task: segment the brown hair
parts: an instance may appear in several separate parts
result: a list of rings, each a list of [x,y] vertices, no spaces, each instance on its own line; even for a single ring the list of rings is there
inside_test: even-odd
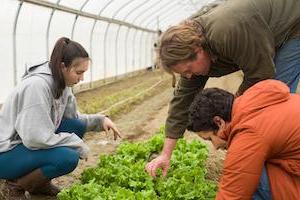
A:
[[[159,47],[159,57],[161,64],[164,68],[169,68],[183,61],[190,60],[195,58],[195,47],[202,47],[202,44],[205,43],[205,39],[203,33],[201,25],[194,20],[187,20],[177,25],[171,27],[164,32],[160,40]]]
[[[62,71],[61,63],[63,62],[66,67],[67,68],[71,67],[72,62],[76,59],[79,58],[88,58],[89,60],[89,56],[85,49],[80,44],[65,37],[61,37],[63,38],[58,39],[55,45],[51,55],[49,65],[53,76],[54,82],[54,96],[57,100],[62,94],[62,93],[66,86]]]
[[[174,74],[171,69],[171,67],[180,63],[186,61],[192,60],[196,58],[195,48],[198,47],[205,48],[206,40],[204,36],[202,27],[196,20],[188,19],[178,25],[171,27],[164,32],[161,37],[159,42],[158,49],[158,59],[159,65],[163,67],[163,69],[174,76]]]

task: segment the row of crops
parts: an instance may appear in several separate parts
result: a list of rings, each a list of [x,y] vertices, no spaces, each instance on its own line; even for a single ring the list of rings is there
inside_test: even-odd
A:
[[[206,171],[205,164],[208,154],[206,146],[197,140],[189,142],[183,139],[179,140],[173,153],[171,166],[167,177],[162,177],[160,172],[158,178],[153,178],[146,173],[144,169],[145,165],[151,157],[161,151],[164,137],[163,128],[161,128],[160,132],[150,139],[151,140],[135,143],[125,142],[119,146],[115,154],[111,155],[102,155],[99,159],[97,167],[87,169],[83,172],[80,183],[74,185],[70,188],[63,191],[57,195],[59,200],[108,200],[160,200],[184,200],[189,199],[206,200],[215,198],[217,186],[212,182],[205,179]]]

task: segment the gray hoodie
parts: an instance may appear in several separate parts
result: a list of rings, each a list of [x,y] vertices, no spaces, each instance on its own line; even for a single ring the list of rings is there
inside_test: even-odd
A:
[[[76,107],[76,100],[70,88],[67,86],[62,95],[59,99],[54,99],[53,92],[53,80],[50,68],[47,61],[45,63],[31,67],[27,70],[21,82],[16,87],[4,103],[0,112],[0,152],[5,152],[14,148],[17,144],[22,143],[28,148],[33,150],[40,149],[46,149],[61,146],[66,146],[77,149],[81,158],[85,158],[87,155],[88,148],[76,134],[72,133],[61,132],[56,134],[55,131],[58,127],[62,119],[67,119],[76,118],[81,120],[87,124],[87,131],[99,131],[103,130],[102,124],[103,122],[104,116],[99,114],[85,115],[78,112]]]

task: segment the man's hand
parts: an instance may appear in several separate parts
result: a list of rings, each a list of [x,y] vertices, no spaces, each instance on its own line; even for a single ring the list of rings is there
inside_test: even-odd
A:
[[[167,174],[168,170],[170,166],[170,158],[169,156],[161,155],[159,156],[150,162],[146,165],[145,169],[152,177],[156,177],[156,172],[158,168],[162,169],[162,175],[165,177]]]
[[[156,158],[150,162],[146,165],[145,169],[152,177],[156,177],[156,172],[158,168],[162,169],[162,175],[165,177],[167,174],[168,170],[170,166],[170,162],[172,154],[172,152],[176,145],[177,139],[165,138],[164,145],[161,155]]]
[[[118,137],[121,138],[122,138],[120,132],[117,128],[115,124],[107,117],[105,117],[103,121],[103,128],[107,135],[109,134],[109,130],[112,130],[114,134],[114,139],[115,141]]]

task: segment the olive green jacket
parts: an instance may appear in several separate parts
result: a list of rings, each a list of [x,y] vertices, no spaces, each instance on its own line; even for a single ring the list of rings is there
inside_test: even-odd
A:
[[[244,72],[244,78],[242,83],[239,88],[238,94],[242,94],[245,90],[259,81],[266,79],[273,78],[275,74],[275,68],[273,59],[276,52],[286,40],[293,38],[300,37],[300,0],[229,0],[224,3],[202,15],[194,15],[193,19],[200,24],[204,30],[204,34],[207,40],[207,49],[211,55],[213,63],[207,76],[196,76],[189,80],[183,77],[181,77],[174,92],[174,96],[170,104],[169,113],[166,122],[166,135],[170,138],[178,138],[183,136],[188,120],[188,109],[194,98],[195,94],[205,86],[208,77],[218,77],[240,70]]]

